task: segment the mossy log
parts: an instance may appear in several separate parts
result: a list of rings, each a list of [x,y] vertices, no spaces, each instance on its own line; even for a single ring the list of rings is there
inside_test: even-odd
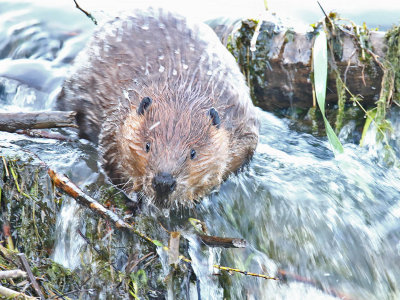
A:
[[[246,78],[256,105],[268,111],[290,107],[303,108],[309,108],[313,106],[312,84],[312,48],[317,31],[305,33],[286,28],[270,21],[244,20],[215,20],[208,23],[235,57]],[[330,65],[326,103],[330,105],[337,103],[336,74],[331,66],[336,65],[341,77],[353,95],[361,95],[363,105],[368,106],[373,105],[379,98],[383,73],[380,65],[375,59],[384,58],[387,47],[385,40],[385,32],[373,31],[366,33],[364,39],[365,45],[361,45],[351,28],[343,27],[343,30],[337,31],[333,34],[329,34],[329,42],[328,54]],[[367,47],[377,56],[364,55]],[[335,64],[331,64],[334,59]]]

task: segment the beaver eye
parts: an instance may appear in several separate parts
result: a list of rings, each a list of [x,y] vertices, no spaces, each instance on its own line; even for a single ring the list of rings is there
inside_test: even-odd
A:
[[[137,113],[140,115],[144,115],[144,112],[148,109],[152,102],[152,99],[149,97],[144,97],[140,103],[138,109],[137,108]]]
[[[145,146],[145,151],[148,153],[150,150],[150,142],[147,142]]]
[[[190,154],[190,158],[193,159],[196,157],[196,151],[193,149],[191,149]]]

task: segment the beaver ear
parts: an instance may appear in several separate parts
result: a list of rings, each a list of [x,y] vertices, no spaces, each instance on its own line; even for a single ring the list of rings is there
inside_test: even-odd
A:
[[[140,103],[138,109],[137,108],[137,112],[139,115],[143,115],[145,111],[145,109],[146,111],[151,104],[152,103],[152,99],[149,97],[144,97]]]
[[[212,120],[212,124],[218,128],[220,127],[220,118],[218,112],[215,108],[212,107],[209,111],[208,114]]]

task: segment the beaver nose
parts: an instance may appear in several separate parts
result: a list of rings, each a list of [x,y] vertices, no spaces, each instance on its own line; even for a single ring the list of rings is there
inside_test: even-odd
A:
[[[176,185],[176,181],[171,174],[163,172],[157,174],[153,179],[152,185],[158,197],[166,196],[173,192],[175,189]]]

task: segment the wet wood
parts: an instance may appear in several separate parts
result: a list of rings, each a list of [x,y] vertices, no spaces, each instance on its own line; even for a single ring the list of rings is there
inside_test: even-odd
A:
[[[19,253],[18,256],[20,259],[22,265],[26,272],[31,283],[39,298],[44,300],[45,298],[32,272],[28,262],[24,253]]]
[[[62,174],[57,173],[53,170],[49,168],[48,173],[54,184],[59,188],[75,199],[78,203],[90,209],[101,216],[104,219],[115,225],[115,227],[120,228],[124,228],[130,230],[132,229],[132,226],[119,218],[118,215],[107,209],[93,198],[86,194],[68,178]]]
[[[168,255],[168,261],[169,265],[173,265],[176,266],[179,262],[180,259],[179,258],[180,255],[179,250],[180,236],[181,236],[180,232],[171,232],[170,235],[169,243],[168,248],[169,248]]]
[[[213,236],[205,235],[199,235],[199,237],[203,243],[210,247],[214,247],[233,248],[244,248],[248,245],[247,244],[246,240],[237,238],[229,238]]]
[[[57,128],[62,127],[73,127],[77,128],[76,122],[75,120],[76,112],[68,111],[42,111],[40,112],[32,112],[0,113],[0,131],[14,132],[18,130],[31,129]]]
[[[61,141],[73,142],[77,140],[76,139],[66,136],[48,131],[48,130],[29,129],[25,129],[23,130],[19,130],[15,131],[15,133],[25,135],[36,138],[38,138],[53,139]]]
[[[242,71],[245,75],[256,105],[268,111],[284,108],[308,108],[313,107],[311,55],[316,33],[306,32],[308,33],[297,32],[265,19],[258,28],[254,21],[246,20],[213,20],[210,24],[222,41],[233,53]],[[362,104],[366,106],[373,105],[379,98],[383,73],[380,64],[376,62],[374,58],[361,59],[361,48],[351,29],[343,28],[343,31],[336,31],[336,37],[329,36],[337,49],[328,49],[328,59],[335,62],[341,77],[353,95],[362,95]],[[368,41],[377,59],[384,59],[387,48],[385,41],[385,32],[371,31],[368,36]],[[336,76],[330,63],[326,101],[327,105],[333,105],[337,103]]]
[[[0,271],[0,280],[4,279],[13,278],[17,278],[26,277],[27,275],[27,273],[21,270],[17,269],[14,270]]]
[[[37,299],[36,297],[32,297],[27,295],[10,289],[2,286],[0,284],[0,295],[3,296],[8,299],[32,299],[36,300]],[[2,296],[1,298],[3,298]]]
[[[264,84],[260,84],[260,81],[253,80],[254,92],[257,96],[257,100],[261,108],[269,109],[293,107],[309,108],[313,106],[311,78],[312,71],[311,66],[311,56],[314,39],[309,34],[299,33],[294,33],[292,40],[285,43],[285,33],[281,33],[274,37],[272,43],[273,50],[268,60],[269,64],[264,71]],[[354,95],[362,95],[363,99],[363,104],[369,106],[374,104],[378,100],[381,87],[383,72],[377,63],[372,60],[365,62],[361,62],[359,58],[359,48],[355,41],[351,35],[342,33],[341,38],[343,45],[343,50],[341,58],[337,57],[335,59],[338,70],[342,78],[349,89]],[[328,78],[326,100],[327,105],[336,105],[338,98],[336,87],[336,75],[330,68],[328,71]],[[371,32],[370,37],[372,44],[376,46],[377,53],[383,53],[385,46],[383,42],[385,33],[381,32]],[[328,57],[331,61],[333,56],[328,54]]]

